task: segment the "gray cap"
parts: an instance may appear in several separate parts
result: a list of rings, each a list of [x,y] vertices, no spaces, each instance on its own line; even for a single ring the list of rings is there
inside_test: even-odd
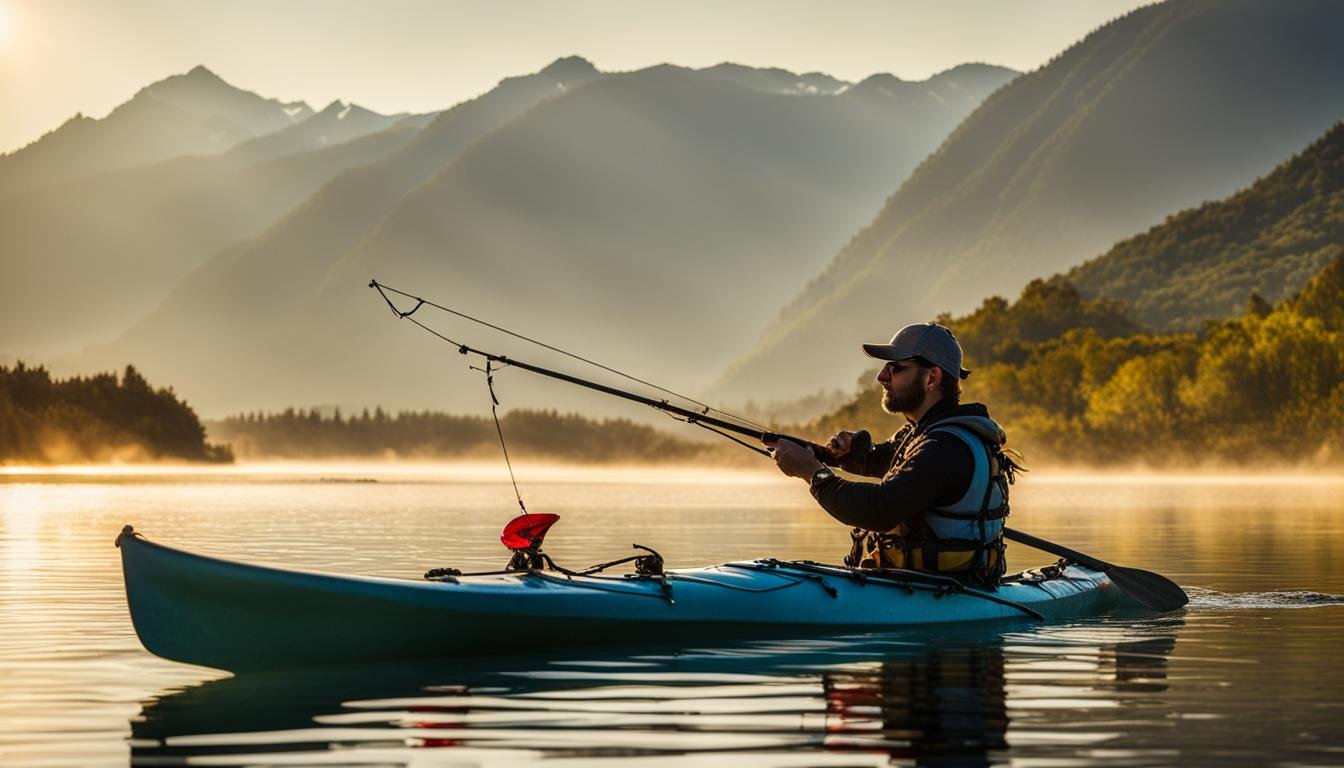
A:
[[[951,331],[945,327],[935,323],[905,325],[894,337],[889,344],[863,344],[862,349],[868,356],[887,361],[897,361],[918,358],[928,361],[952,375],[965,379],[970,375],[970,371],[962,368],[962,350]]]

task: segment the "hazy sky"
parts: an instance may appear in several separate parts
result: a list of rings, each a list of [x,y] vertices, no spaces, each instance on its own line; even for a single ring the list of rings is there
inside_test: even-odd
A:
[[[982,61],[1029,71],[1101,24],[1145,3],[1131,0],[967,0],[807,2],[792,0],[596,0],[552,1],[349,0],[0,0],[0,152],[15,150],[79,112],[99,118],[147,84],[202,63],[234,85],[282,100],[306,100],[317,110],[332,100],[354,101],[380,112],[432,111],[480,94],[505,76],[535,71],[561,55],[580,54],[603,70],[628,70],[666,62],[698,67],[728,61],[802,71],[820,71],[853,81],[878,71],[916,80],[963,62]]]

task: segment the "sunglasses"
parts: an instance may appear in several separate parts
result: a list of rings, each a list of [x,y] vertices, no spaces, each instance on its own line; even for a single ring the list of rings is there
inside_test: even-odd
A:
[[[911,368],[922,367],[926,368],[933,367],[931,363],[921,358],[916,357],[901,361],[888,361],[884,367],[892,377],[898,375],[907,369]]]

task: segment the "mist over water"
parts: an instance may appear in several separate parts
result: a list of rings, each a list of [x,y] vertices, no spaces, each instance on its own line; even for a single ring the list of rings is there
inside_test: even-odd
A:
[[[997,764],[1012,761],[1088,765],[1329,763],[1343,750],[1344,673],[1334,642],[1344,630],[1343,478],[1029,474],[1014,488],[1014,527],[1119,564],[1163,572],[1190,590],[1191,607],[1168,617],[1115,617],[1055,626],[1022,625],[717,647],[612,649],[501,659],[461,659],[235,677],[157,659],[140,647],[127,616],[113,536],[128,522],[156,542],[234,559],[316,570],[418,579],[428,567],[497,568],[507,559],[497,535],[518,507],[499,465],[258,465],[203,471],[6,470],[0,483],[0,763],[11,765],[301,764],[357,765],[547,763],[802,765]],[[561,514],[545,548],[561,564],[574,568],[626,555],[635,541],[658,549],[673,567],[765,556],[838,562],[848,544],[847,530],[816,509],[802,483],[763,472],[523,467],[517,479],[530,511]],[[1012,545],[1010,569],[1049,563],[1053,558]]]

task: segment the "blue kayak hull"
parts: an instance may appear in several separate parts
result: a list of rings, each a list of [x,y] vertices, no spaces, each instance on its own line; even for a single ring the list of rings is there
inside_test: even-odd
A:
[[[664,578],[605,576],[572,577],[542,571],[462,578],[449,582],[342,576],[244,564],[172,549],[130,533],[119,538],[129,608],[136,632],[146,649],[166,659],[234,671],[365,661],[476,656],[570,646],[703,643],[757,638],[813,636],[992,621],[1059,621],[1096,616],[1130,604],[1104,574],[1071,565],[1058,576],[1004,584],[992,591],[965,588],[948,580],[875,576],[836,567],[774,561],[756,561],[668,571]]]

